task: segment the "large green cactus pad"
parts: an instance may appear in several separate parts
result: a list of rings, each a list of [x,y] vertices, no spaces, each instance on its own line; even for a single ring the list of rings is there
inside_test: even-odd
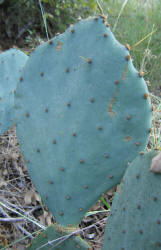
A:
[[[74,236],[74,235],[69,237],[70,234],[71,236],[71,232],[64,228],[63,230],[60,226],[59,227],[56,223],[55,225],[52,225],[49,227],[42,233],[33,240],[30,245],[27,249],[29,250],[33,250],[40,249],[47,250],[51,249],[58,250],[78,250],[76,249],[83,250],[92,250],[92,249],[88,243],[86,242],[78,236]]]
[[[28,58],[28,56],[24,53],[16,49],[11,49],[7,51],[0,54],[0,134],[4,133],[4,132],[12,126],[13,126],[14,122],[13,117],[15,116],[13,115],[14,109],[14,95],[13,93],[15,89],[19,79],[21,72],[20,72],[25,64]]]
[[[75,26],[70,28],[64,33],[38,47],[32,54],[26,66],[16,93],[16,103],[17,135],[31,177],[41,196],[59,223],[63,225],[79,223],[85,213],[99,197],[102,193],[120,182],[128,162],[134,159],[139,152],[145,149],[148,140],[151,123],[151,106],[145,81],[134,68],[130,58],[128,49],[117,41],[102,17],[79,21]]]
[[[152,152],[146,154],[142,156],[137,157],[132,163],[127,170],[123,179],[123,183],[119,187],[117,192],[116,192],[111,211],[112,215],[107,222],[105,234],[104,239],[104,243],[103,250],[119,250],[123,249],[132,250],[156,250],[161,248],[161,174],[156,174],[150,171],[150,167],[152,159],[156,154],[156,152]]]

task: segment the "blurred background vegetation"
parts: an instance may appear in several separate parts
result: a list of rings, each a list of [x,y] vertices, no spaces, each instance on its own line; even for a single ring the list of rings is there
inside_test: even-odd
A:
[[[145,72],[145,78],[151,82],[150,90],[157,90],[157,94],[161,94],[161,31],[161,0],[99,0],[105,14],[108,15],[108,21],[111,25],[111,29],[114,30],[114,34],[121,43],[133,45],[142,39],[153,30],[158,30],[151,36],[137,46],[133,48],[131,52],[136,68]],[[46,40],[46,36],[39,0],[0,0],[0,49],[3,50],[7,49],[15,45],[21,48],[33,48],[42,42]],[[62,33],[71,24],[77,22],[78,16],[84,18],[93,15],[99,14],[99,10],[97,6],[96,0],[41,0],[47,23],[48,32],[51,39],[58,32]],[[124,9],[115,27],[115,25],[121,9],[124,5]]]

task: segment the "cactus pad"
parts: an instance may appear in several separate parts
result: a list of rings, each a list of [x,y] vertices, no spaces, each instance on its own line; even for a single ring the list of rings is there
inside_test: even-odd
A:
[[[21,74],[21,72],[20,72],[25,64],[28,58],[28,56],[24,53],[16,49],[11,49],[7,51],[0,54],[0,134],[4,133],[7,130],[14,124],[14,117],[13,113],[14,111],[14,95],[13,93],[15,89]]]
[[[120,181],[129,161],[133,160],[139,152],[145,149],[148,140],[151,123],[151,105],[146,84],[141,74],[133,67],[128,48],[117,41],[102,17],[98,17],[80,21],[73,27],[68,28],[66,32],[41,45],[32,53],[23,73],[23,79],[19,84],[16,94],[16,109],[17,134],[21,149],[24,155],[29,173],[38,191],[48,207],[61,225],[74,224],[79,223],[84,214],[100,196],[102,192],[110,189]]]
[[[115,195],[111,211],[112,215],[108,218],[104,239],[104,243],[103,250],[119,250],[123,249],[136,250],[144,250],[142,249],[151,250],[159,250],[161,246],[161,174],[156,174],[150,171],[150,166],[153,158],[156,154],[156,152],[151,152],[144,155],[137,157],[132,163],[127,170],[123,179],[123,183],[119,186],[118,190]]]
[[[92,250],[92,249],[88,244],[87,242],[86,242],[78,236],[72,236],[68,237],[71,232],[61,228],[56,224],[54,225],[52,225],[49,227],[43,232],[33,240],[29,247],[26,249],[31,250],[41,249],[46,250],[50,249],[59,250],[78,250],[76,249],[83,250]]]

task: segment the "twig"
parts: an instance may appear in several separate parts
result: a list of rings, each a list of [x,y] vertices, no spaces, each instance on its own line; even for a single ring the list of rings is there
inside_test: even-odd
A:
[[[29,237],[31,239],[33,239],[34,238],[31,233],[29,233],[26,229],[21,226],[16,224],[15,226],[25,235]]]
[[[32,207],[34,206],[25,206],[24,208],[30,209],[30,210],[26,212],[21,209],[22,208],[5,200],[4,202],[4,199],[0,197],[1,201],[2,199],[4,203],[5,202],[10,206],[17,209],[18,210],[23,213],[24,213],[24,215],[28,216],[29,215],[35,211],[36,210],[42,208],[41,205],[36,206]],[[33,219],[35,219],[34,217]]]
[[[46,16],[42,5],[40,0],[38,0],[39,2],[41,12],[44,24],[45,28],[46,36],[47,36],[47,40],[49,40],[48,29],[47,25]]]
[[[25,212],[26,215],[30,215],[32,213],[36,210],[42,208],[39,204],[38,206],[33,207],[32,209],[27,212]]]
[[[97,2],[97,6],[99,10],[101,15],[104,15],[103,10],[98,0],[95,2]]]
[[[21,226],[17,224],[13,225],[19,230],[25,235],[26,235],[31,239],[35,238],[31,235],[33,234],[31,234],[25,229]],[[7,220],[8,218],[11,219],[7,212],[6,213],[0,205],[0,213],[5,217],[6,217]]]
[[[34,218],[29,217],[31,216],[26,216],[22,214],[17,211],[16,211],[13,209],[9,207],[0,201],[0,205],[17,214],[20,216],[21,216],[25,219],[26,219],[31,222],[35,224],[41,228],[45,230],[47,228],[39,223],[41,222],[37,222]]]
[[[152,37],[152,36],[154,29],[154,25],[153,23],[152,31],[149,39],[148,42],[147,48],[145,50],[144,56],[141,63],[140,71],[144,72],[145,70],[145,60],[147,56],[146,52],[149,48]]]
[[[25,219],[21,217],[13,218],[10,217],[6,218],[1,218],[0,216],[0,222],[6,222],[13,223],[22,222],[23,221],[24,223]]]
[[[121,9],[117,18],[113,28],[113,32],[115,32],[118,22],[123,11],[125,6],[126,6],[126,5],[128,1],[129,0],[125,0],[123,4],[122,5]]]

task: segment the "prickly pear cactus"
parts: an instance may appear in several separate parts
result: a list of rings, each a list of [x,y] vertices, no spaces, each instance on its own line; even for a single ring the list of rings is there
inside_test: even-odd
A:
[[[7,51],[0,54],[0,134],[4,133],[7,130],[14,124],[13,116],[14,108],[14,95],[13,93],[15,89],[21,74],[21,71],[26,62],[28,58],[26,54],[16,49],[11,49]]]
[[[61,225],[75,224],[79,223],[84,214],[100,196],[102,192],[107,190],[119,183],[127,166],[128,162],[133,160],[139,152],[145,149],[149,136],[151,124],[151,105],[147,87],[141,73],[136,72],[129,54],[129,47],[120,44],[115,38],[103,16],[80,21],[76,25],[71,27],[64,33],[38,47],[31,55],[23,73],[15,96],[16,100],[15,110],[17,123],[17,134],[21,149],[24,155],[29,173],[43,200]]]
[[[161,245],[161,174],[156,174],[150,171],[150,166],[153,158],[156,154],[156,152],[151,152],[144,155],[137,157],[132,163],[127,170],[123,179],[123,183],[119,186],[118,190],[115,195],[111,211],[112,215],[107,222],[105,234],[104,239],[104,243],[103,250],[118,250],[122,249],[133,250],[155,250],[160,249]]]
[[[83,250],[92,250],[92,249],[88,243],[86,242],[78,236],[74,236],[74,235],[69,237],[69,235],[72,233],[66,229],[61,228],[56,224],[54,225],[52,225],[45,230],[45,231],[35,238],[27,249],[30,250],[41,249],[46,250],[50,249],[58,250],[62,249],[63,250],[78,250],[76,249]]]

